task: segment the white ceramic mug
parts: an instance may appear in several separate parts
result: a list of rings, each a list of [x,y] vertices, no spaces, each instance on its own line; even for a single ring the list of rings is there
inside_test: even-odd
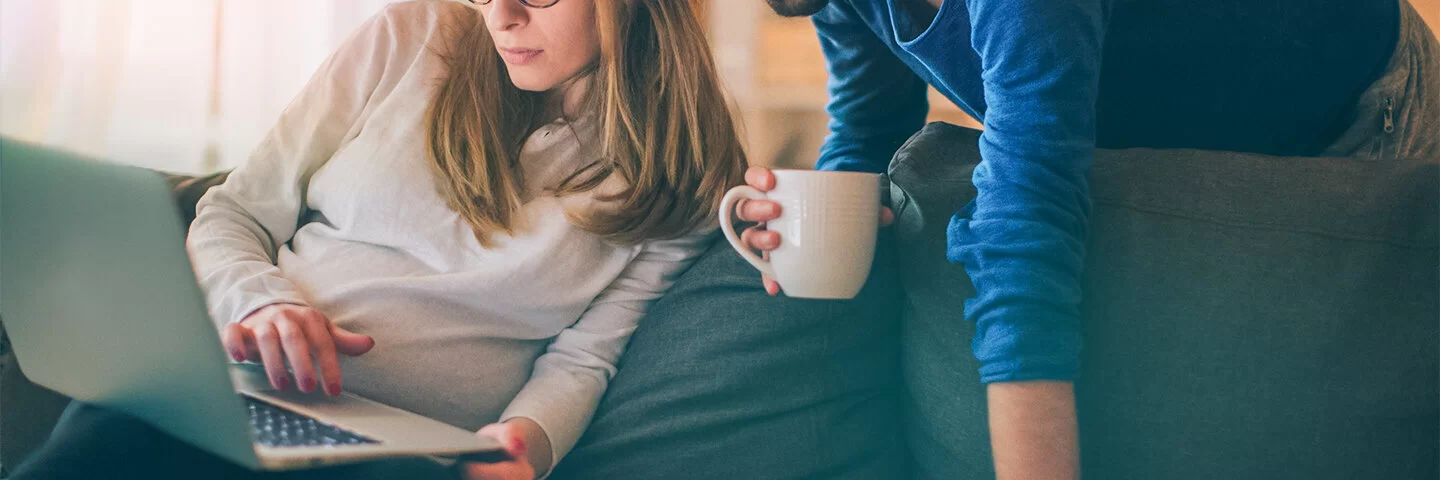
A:
[[[739,186],[732,189],[723,198],[719,215],[723,232],[733,247],[760,272],[779,282],[784,293],[789,297],[823,299],[849,299],[857,295],[865,283],[872,265],[877,235],[880,202],[879,195],[879,175],[870,173],[794,170],[774,170],[775,188],[767,193],[748,186]],[[742,243],[731,221],[733,209],[741,198],[770,200],[781,205],[780,217],[767,223],[766,228],[780,235],[781,245],[771,252],[768,262]]]

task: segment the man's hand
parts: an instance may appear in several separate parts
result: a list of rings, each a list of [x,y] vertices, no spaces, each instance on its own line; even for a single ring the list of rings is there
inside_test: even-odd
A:
[[[988,387],[989,421],[997,480],[1063,480],[1079,478],[1079,446],[1073,384],[1069,382],[1034,381],[1030,382],[992,383]]]
[[[769,252],[778,248],[781,244],[781,239],[778,233],[764,229],[766,222],[777,219],[781,216],[781,205],[768,200],[754,200],[742,199],[736,210],[740,220],[747,222],[755,222],[760,224],[744,230],[741,235],[741,241],[749,248],[761,251],[767,260]],[[767,192],[775,188],[776,178],[768,168],[751,166],[746,173],[745,178],[748,185],[763,192]],[[887,207],[881,206],[879,224],[882,228],[893,223],[894,217],[893,212]],[[781,291],[781,286],[773,279],[764,276],[763,281],[767,294],[776,295]]]
[[[331,396],[340,395],[342,384],[337,353],[349,356],[359,356],[369,351],[376,344],[371,337],[350,332],[333,324],[319,311],[306,306],[290,304],[273,304],[255,311],[241,321],[226,325],[221,334],[222,343],[235,361],[261,360],[273,387],[284,391],[290,384],[290,375],[285,368],[287,359],[295,378],[295,383],[300,391],[308,393],[314,390],[318,382],[314,364],[319,363],[319,378],[323,379],[325,392]]]

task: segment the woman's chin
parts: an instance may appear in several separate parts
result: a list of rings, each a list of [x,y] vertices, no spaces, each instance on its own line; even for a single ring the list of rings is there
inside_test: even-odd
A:
[[[551,81],[547,79],[537,78],[523,74],[519,75],[512,72],[510,76],[512,83],[518,88],[525,91],[536,92],[542,92],[550,90],[556,86],[557,82]]]

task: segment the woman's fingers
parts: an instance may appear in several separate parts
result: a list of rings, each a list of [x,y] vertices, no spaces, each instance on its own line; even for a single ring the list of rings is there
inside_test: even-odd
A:
[[[477,433],[478,436],[490,437],[499,441],[505,450],[507,454],[514,458],[523,458],[527,451],[527,447],[524,441],[523,437],[513,425],[502,423],[494,423],[481,428]]]
[[[221,338],[222,344],[231,358],[238,362],[247,361],[256,351],[253,337],[249,329],[243,326],[239,323],[229,323],[221,331]]]
[[[468,480],[533,480],[535,476],[534,468],[521,462],[510,461],[490,464],[476,463],[465,463],[465,475]]]
[[[754,250],[759,250],[767,252],[775,249],[780,246],[780,235],[776,232],[760,229],[757,227],[751,227],[742,232],[741,238],[742,243]]]
[[[881,206],[880,213],[879,226],[884,227],[893,224],[895,217],[893,211],[888,207]]]
[[[777,280],[773,279],[766,275],[762,275],[762,283],[767,294],[771,296],[776,296],[781,292],[781,288]],[[762,259],[768,262],[770,259],[770,253],[766,251],[762,253]]]
[[[740,202],[737,212],[738,217],[741,221],[762,223],[774,220],[780,217],[782,209],[778,203],[769,200],[753,199],[744,199]]]
[[[349,356],[357,356],[365,354],[375,346],[375,342],[373,338],[368,336],[354,333],[335,325],[327,321],[332,339],[333,339],[337,352]]]
[[[748,185],[762,191],[768,191],[774,188],[776,182],[773,173],[770,169],[764,167],[752,166],[747,171],[745,175],[745,180]]]
[[[322,385],[328,395],[339,395],[341,391],[340,354],[353,356],[363,354],[373,348],[375,342],[371,337],[350,332],[335,326],[318,310],[306,306],[280,303],[268,306],[253,312],[240,322],[225,326],[221,332],[222,342],[230,355],[238,361],[258,359],[263,363],[272,386],[281,390],[287,389],[292,379],[286,368],[287,359],[294,376],[294,381],[301,391],[308,393]]]
[[[742,243],[752,249],[761,251],[764,260],[769,261],[769,253],[780,246],[780,235],[776,232],[765,230],[756,227],[752,227],[742,232],[741,237]],[[774,296],[780,294],[781,288],[777,281],[767,276],[762,275],[762,283],[767,294]]]
[[[282,348],[294,377],[296,385],[301,392],[309,393],[315,389],[317,383],[313,360],[311,354],[311,342],[300,323],[290,315],[274,323],[280,338]]]
[[[468,479],[475,480],[512,480],[532,480],[535,475],[535,469],[526,460],[527,446],[524,441],[523,436],[514,425],[498,423],[485,426],[477,432],[477,436],[494,438],[500,443],[511,460],[494,463],[467,463],[464,470]]]
[[[311,352],[319,369],[320,380],[326,394],[333,396],[339,395],[341,391],[341,371],[334,342],[328,322],[321,316],[304,321],[301,325],[309,341]]]
[[[262,362],[272,386],[278,390],[286,390],[290,384],[290,379],[285,367],[280,337],[276,327],[270,322],[260,322],[250,327],[255,338]]]

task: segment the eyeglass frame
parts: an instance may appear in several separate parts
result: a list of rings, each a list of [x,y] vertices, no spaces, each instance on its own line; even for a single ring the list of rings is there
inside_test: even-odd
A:
[[[523,5],[530,8],[542,9],[551,7],[558,3],[561,0],[549,0],[549,4],[541,4],[533,3],[538,1],[536,0],[517,0]],[[493,0],[468,0],[470,4],[487,5],[493,2]],[[546,0],[538,0],[539,2],[548,1]]]

